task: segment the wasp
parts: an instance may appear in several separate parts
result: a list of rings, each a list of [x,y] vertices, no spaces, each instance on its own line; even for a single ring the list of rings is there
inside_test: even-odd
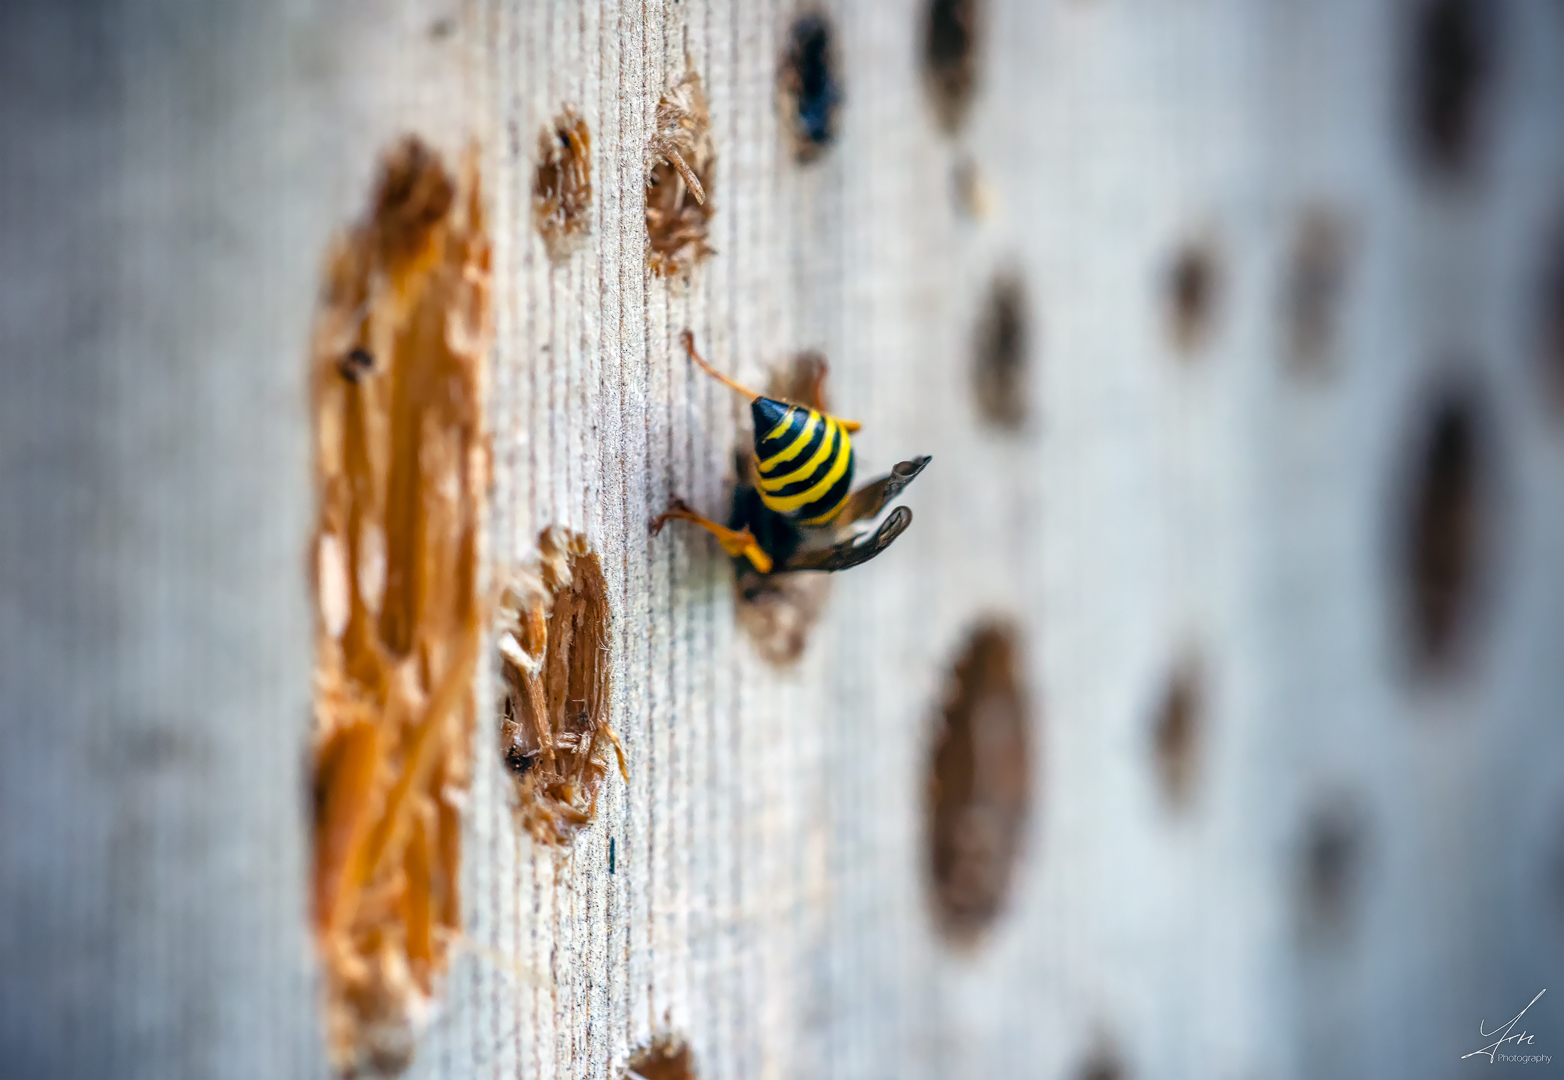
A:
[[[654,535],[670,520],[686,520],[710,532],[729,555],[740,562],[740,569],[764,576],[802,571],[842,571],[869,561],[890,546],[910,525],[913,513],[905,506],[896,508],[866,541],[856,524],[874,519],[932,460],[926,455],[898,463],[889,473],[852,492],[855,461],[850,437],[861,425],[824,413],[821,389],[826,371],[822,363],[815,377],[811,405],[756,393],[715,369],[697,352],[693,333],[686,328],[679,339],[690,359],[709,375],[750,399],[754,430],[753,455],[744,455],[727,526],[701,516],[677,496],[651,526]]]

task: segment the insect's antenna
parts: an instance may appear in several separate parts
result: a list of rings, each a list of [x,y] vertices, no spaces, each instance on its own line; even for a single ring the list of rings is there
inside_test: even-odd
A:
[[[752,401],[762,396],[738,383],[713,367],[696,352],[693,331],[686,329],[681,332],[680,339],[681,344],[692,360],[702,368],[706,373],[720,381],[732,389],[744,395]]]

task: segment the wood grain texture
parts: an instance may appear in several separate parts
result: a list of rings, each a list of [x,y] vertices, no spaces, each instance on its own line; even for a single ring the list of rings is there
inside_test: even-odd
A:
[[[1143,1077],[1455,1076],[1479,1021],[1518,1010],[1557,969],[1564,627],[1564,449],[1534,361],[1532,281],[1564,186],[1564,15],[1547,3],[1508,2],[1477,179],[1455,187],[1419,173],[1402,124],[1410,1],[989,0],[973,101],[955,135],[940,128],[921,73],[923,3],[827,4],[843,96],[832,147],[800,166],[778,111],[777,70],[797,8],[781,3],[456,0],[193,10],[166,3],[6,4],[0,17],[0,356],[0,479],[11,503],[0,529],[0,1073],[169,1077],[326,1075],[307,928],[305,760],[309,682],[307,343],[327,241],[363,207],[380,153],[409,131],[454,156],[475,137],[491,206],[496,336],[489,374],[495,476],[484,564],[498,582],[551,524],[585,533],[601,558],[614,615],[612,726],[626,741],[630,780],[605,783],[597,822],[560,858],[516,829],[498,748],[498,658],[487,665],[464,844],[465,935],[411,1077],[617,1078],[633,1049],[668,1029],[688,1038],[702,1078],[1072,1077],[1097,1060]],[[677,346],[688,326],[711,361],[752,386],[801,349],[830,358],[832,408],[865,424],[855,441],[864,480],[920,453],[934,460],[902,498],[917,518],[892,549],[840,578],[797,668],[771,668],[736,629],[728,561],[704,533],[646,528],[674,494],[720,517],[747,405],[692,367]],[[1014,624],[1033,714],[1030,813],[1005,911],[976,948],[948,945],[930,907],[924,815],[933,731],[948,674],[974,627],[993,617]],[[1406,462],[1434,393],[1452,373],[1476,381],[1491,412],[1498,516],[1471,666],[1432,683],[1409,672],[1395,594]],[[645,263],[644,182],[655,104],[689,58],[708,94],[716,156],[710,257],[683,282],[653,278]],[[1310,375],[1288,366],[1287,261],[1301,218],[1322,204],[1346,223],[1348,255],[1336,332]],[[569,106],[591,128],[592,234],[556,266],[532,221],[539,129]],[[1028,306],[1027,420],[1016,430],[984,421],[971,369],[994,282],[1018,282]],[[1203,675],[1190,791],[1171,812],[1157,776],[1156,723],[1170,675],[1194,655]],[[1167,271],[1190,242],[1212,252],[1221,269],[1208,331],[1186,351],[1168,337]],[[1532,1030],[1564,1053],[1549,993]],[[1339,916],[1308,906],[1344,882]],[[1314,843],[1320,819],[1352,839]]]

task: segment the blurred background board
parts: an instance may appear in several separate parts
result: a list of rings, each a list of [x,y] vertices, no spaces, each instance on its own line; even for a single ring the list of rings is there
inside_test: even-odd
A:
[[[311,625],[306,357],[327,243],[363,213],[382,152],[410,131],[454,157],[476,139],[490,201],[496,322],[487,402],[495,461],[486,572],[499,581],[550,524],[584,531],[602,557],[614,614],[614,724],[629,748],[629,785],[610,779],[596,825],[558,859],[516,829],[497,743],[497,670],[484,670],[463,872],[466,934],[410,1076],[617,1077],[635,1048],[666,1031],[688,1038],[701,1077],[1457,1077],[1479,1066],[1477,1026],[1514,1016],[1557,972],[1564,941],[1564,559],[1564,8],[1544,0],[990,1],[986,3],[542,5],[5,5],[0,22],[0,881],[0,1071],[9,1076],[325,1076],[306,900]],[[646,528],[674,494],[721,518],[747,410],[678,351],[687,326],[717,366],[755,385],[802,349],[829,357],[832,407],[857,420],[860,477],[922,453],[935,460],[904,497],[917,520],[881,559],[837,578],[798,665],[778,671],[737,628],[729,563],[702,533]],[[973,871],[1002,908],[971,942],[943,930],[928,854],[935,748],[947,706],[981,762],[995,710],[953,688],[977,631],[1005,626],[1031,786],[955,819],[965,857],[1019,825],[1012,873]],[[644,184],[656,101],[689,63],[706,87],[715,155],[709,257],[679,281],[647,271]],[[556,265],[532,222],[539,131],[569,105],[590,128],[594,193],[590,237]],[[1558,988],[1531,1008],[1529,1053],[1564,1052]]]

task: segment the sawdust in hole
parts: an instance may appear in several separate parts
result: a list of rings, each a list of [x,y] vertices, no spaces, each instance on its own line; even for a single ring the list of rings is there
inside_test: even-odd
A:
[[[714,211],[715,155],[707,103],[698,73],[689,69],[661,98],[655,112],[655,132],[648,148],[645,214],[649,240],[648,265],[657,276],[670,277],[685,273],[713,252],[707,241],[709,221]]]
[[[501,725],[501,755],[516,787],[516,811],[520,824],[539,843],[564,849],[594,818],[601,789],[609,771],[608,750],[614,750],[621,774],[628,780],[623,749],[610,724],[612,640],[606,582],[598,559],[584,537],[554,526],[540,534],[537,557],[515,575],[502,594],[499,643],[506,694]]]
[[[482,370],[490,334],[490,263],[475,149],[455,177],[429,145],[409,136],[385,156],[367,217],[333,244],[326,263],[323,296],[313,335],[311,378],[317,508],[315,531],[316,657],[312,749],[314,792],[312,913],[325,979],[326,1026],[332,1063],[344,1074],[391,1074],[406,1066],[433,1002],[460,926],[460,816],[468,778],[473,683],[482,617],[477,587],[479,534],[489,471]]]
[[[693,1052],[687,1041],[675,1034],[662,1034],[634,1052],[629,1061],[622,1080],[698,1080]]]
[[[538,159],[533,188],[533,212],[536,225],[552,261],[564,261],[590,232],[593,193],[591,173],[591,140],[587,122],[568,107],[551,123],[540,131]]]

